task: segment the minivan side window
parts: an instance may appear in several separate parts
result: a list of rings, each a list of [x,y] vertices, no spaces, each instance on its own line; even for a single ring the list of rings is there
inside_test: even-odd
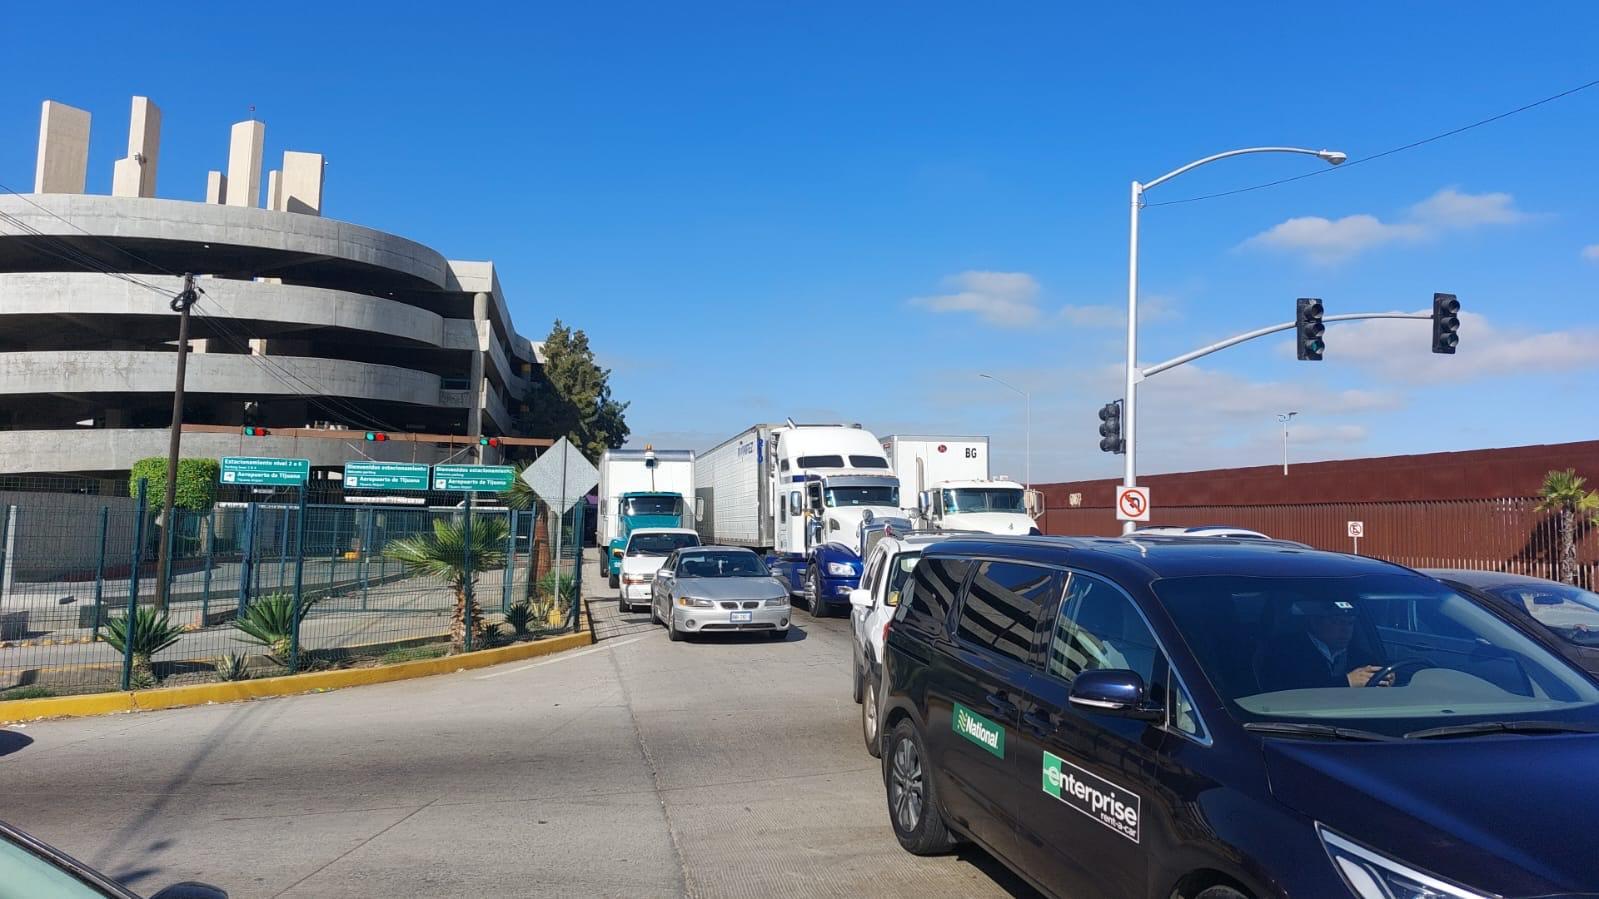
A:
[[[912,580],[913,589],[910,594],[908,607],[911,615],[926,616],[936,622],[935,627],[938,632],[943,632],[956,595],[972,563],[963,559],[933,557],[923,559],[914,570]]]
[[[1047,657],[1047,673],[1070,682],[1082,671],[1101,669],[1125,669],[1137,672],[1147,685],[1153,685],[1159,649],[1154,637],[1129,599],[1117,589],[1094,577],[1074,572],[1070,578],[1050,642]]]
[[[981,564],[965,595],[956,629],[956,636],[961,642],[994,650],[1019,662],[1025,662],[1030,654],[1037,625],[1042,612],[1060,593],[1065,574],[1055,569],[1020,563],[989,561]]]

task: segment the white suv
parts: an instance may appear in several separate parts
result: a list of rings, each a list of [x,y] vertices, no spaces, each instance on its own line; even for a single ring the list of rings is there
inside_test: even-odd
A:
[[[957,535],[945,533],[916,532],[899,536],[889,532],[875,541],[868,554],[859,588],[851,591],[851,628],[853,636],[853,699],[862,705],[862,732],[868,751],[875,757],[880,755],[878,735],[878,707],[885,631],[896,610],[902,592],[916,563],[925,547]]]

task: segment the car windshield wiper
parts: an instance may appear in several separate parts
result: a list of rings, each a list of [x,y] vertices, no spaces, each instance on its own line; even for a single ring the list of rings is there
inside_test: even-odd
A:
[[[1587,725],[1535,720],[1521,721],[1489,721],[1436,727],[1414,731],[1403,735],[1408,739],[1426,739],[1504,733],[1599,733],[1599,728]]]
[[[1250,722],[1243,724],[1244,729],[1252,732],[1273,735],[1312,737],[1358,741],[1394,741],[1395,737],[1366,730],[1333,726],[1324,724],[1297,722]]]

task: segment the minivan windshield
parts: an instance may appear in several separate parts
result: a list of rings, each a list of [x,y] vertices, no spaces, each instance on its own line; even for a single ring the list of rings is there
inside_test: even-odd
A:
[[[944,497],[946,514],[957,513],[979,513],[983,512],[1024,513],[1023,490],[1014,488],[957,488],[945,490]]]
[[[676,574],[679,579],[693,578],[768,577],[769,572],[762,560],[752,551],[712,551],[679,555]]]
[[[1304,721],[1400,736],[1425,729],[1473,722],[1576,721],[1599,726],[1599,687],[1547,649],[1476,602],[1427,577],[1398,573],[1342,577],[1191,576],[1158,580],[1152,585],[1205,674],[1234,716],[1244,721]]]
[[[628,540],[626,556],[665,556],[680,548],[699,545],[698,535],[691,533],[635,533]]]
[[[1491,593],[1516,605],[1539,623],[1566,641],[1580,646],[1599,647],[1599,595],[1578,587],[1552,582],[1517,582],[1485,589]]]

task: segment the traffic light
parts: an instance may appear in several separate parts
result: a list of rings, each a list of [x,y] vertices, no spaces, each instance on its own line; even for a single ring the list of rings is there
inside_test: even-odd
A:
[[[1323,338],[1325,327],[1323,321],[1324,309],[1322,301],[1318,298],[1298,298],[1296,312],[1297,356],[1298,360],[1322,361],[1325,346]]]
[[[1433,300],[1432,323],[1432,352],[1438,354],[1454,354],[1459,341],[1458,335],[1460,303],[1454,294],[1435,293]]]
[[[478,442],[480,446],[489,447],[500,447],[500,440],[496,437],[488,437],[480,437]]]
[[[1106,403],[1099,411],[1100,424],[1099,431],[1101,438],[1099,446],[1102,451],[1119,454],[1125,451],[1125,444],[1122,435],[1121,400]]]
[[[267,428],[259,426],[244,426],[242,430],[243,436],[254,437],[259,437],[268,436],[270,432]]]
[[[384,442],[388,440],[386,433],[378,431],[366,431],[364,439],[368,442]]]

